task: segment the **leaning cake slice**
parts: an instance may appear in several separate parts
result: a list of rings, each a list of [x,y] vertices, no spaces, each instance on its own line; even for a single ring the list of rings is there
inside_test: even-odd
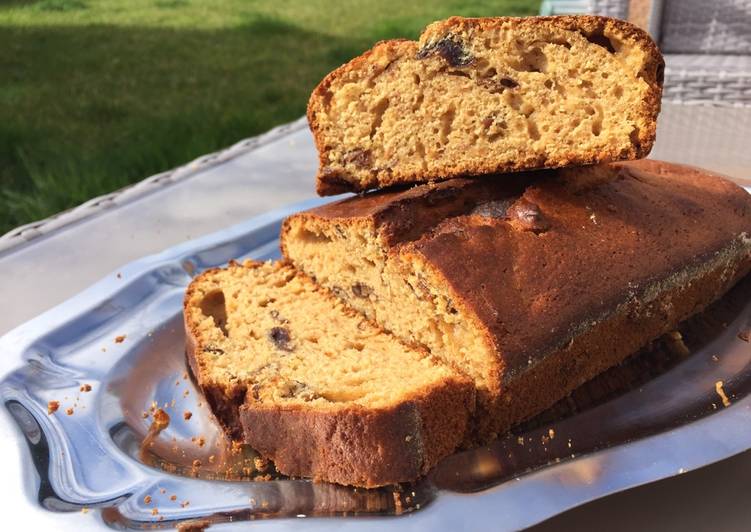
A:
[[[720,176],[678,165],[645,160],[594,167],[544,171],[508,177],[502,180],[459,179],[397,191],[381,191],[336,202],[287,218],[282,231],[283,252],[290,261],[354,308],[407,342],[427,347],[435,355],[474,378],[479,399],[473,438],[484,441],[556,403],[585,381],[617,363],[724,294],[751,266],[751,195]]]
[[[308,104],[308,118],[320,156],[317,188],[321,196],[400,184],[434,181],[470,174],[474,175],[640,158],[647,156],[653,144],[661,94],[663,58],[648,34],[625,21],[592,16],[464,19],[457,16],[428,26],[418,41],[396,40],[383,42],[329,74],[314,91]]]
[[[474,403],[474,388],[471,381],[438,362],[425,351],[409,347],[374,326],[290,266],[280,263],[247,262],[205,272],[192,281],[185,296],[184,309],[189,364],[217,419],[233,439],[249,444],[264,456],[273,460],[278,470],[288,475],[309,477],[349,485],[370,487],[413,480],[455,449],[462,440]]]

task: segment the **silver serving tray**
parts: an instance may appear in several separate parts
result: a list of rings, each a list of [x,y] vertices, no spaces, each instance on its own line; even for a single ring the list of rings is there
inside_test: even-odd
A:
[[[270,213],[124,266],[82,293],[0,338],[0,397],[28,443],[27,461],[38,477],[29,495],[48,511],[65,512],[87,510],[114,528],[169,527],[182,521],[206,517],[231,529],[233,522],[265,518],[265,528],[327,530],[332,528],[450,530],[517,529],[530,526],[568,509],[606,495],[695,469],[751,448],[751,396],[751,344],[737,338],[751,324],[751,307],[744,293],[736,311],[680,363],[637,388],[583,412],[498,441],[493,446],[457,454],[443,461],[428,477],[412,485],[376,490],[360,490],[302,480],[276,479],[270,481],[222,480],[223,461],[234,459],[198,391],[186,374],[181,317],[182,291],[196,273],[235,258],[271,259],[278,257],[278,230],[284,216],[326,202],[315,200]],[[170,413],[171,423],[146,448],[142,444],[151,420],[142,416],[154,402]],[[719,380],[731,404],[725,406],[715,387]],[[48,401],[60,401],[60,410],[49,416]],[[80,390],[87,383],[91,392]]]

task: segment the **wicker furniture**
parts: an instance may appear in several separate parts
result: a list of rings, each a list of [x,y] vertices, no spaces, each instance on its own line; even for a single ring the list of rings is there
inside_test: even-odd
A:
[[[717,105],[751,105],[751,0],[544,0],[541,9],[541,14],[589,13],[628,19],[650,31],[665,55],[666,63],[664,100],[691,103],[709,103]]]

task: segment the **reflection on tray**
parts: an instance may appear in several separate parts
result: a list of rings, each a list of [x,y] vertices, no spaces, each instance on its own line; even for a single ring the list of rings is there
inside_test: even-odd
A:
[[[730,402],[747,394],[751,380],[751,351],[746,334],[750,323],[751,277],[744,279],[727,297],[619,365],[576,390],[572,395],[488,447],[466,451],[447,458],[425,478],[413,484],[368,490],[283,478],[248,448],[233,447],[224,437],[186,372],[181,321],[179,315],[157,332],[111,380],[110,393],[119,398],[123,419],[109,428],[113,442],[130,457],[176,476],[178,487],[180,477],[243,482],[248,494],[247,507],[216,513],[216,493],[195,492],[186,495],[184,486],[171,504],[191,513],[176,513],[169,518],[204,517],[219,521],[260,518],[273,516],[399,514],[424,508],[442,490],[469,492],[481,490],[542,467],[601,449],[646,437],[692,421],[725,407],[723,394]],[[143,444],[157,409],[169,413],[170,423],[150,442]],[[571,483],[591,483],[600,472],[587,468],[561,480]],[[136,526],[113,509],[104,515],[113,524]],[[150,505],[143,503],[146,514]]]

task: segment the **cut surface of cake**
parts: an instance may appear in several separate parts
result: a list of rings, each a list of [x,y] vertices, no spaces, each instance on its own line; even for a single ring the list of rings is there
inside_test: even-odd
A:
[[[188,359],[196,379],[218,420],[234,440],[245,442],[274,462],[279,472],[350,485],[370,487],[414,480],[457,447],[463,438],[474,403],[475,390],[472,382],[420,348],[411,348],[376,327],[288,264],[248,262],[230,264],[227,268],[208,270],[193,280],[187,291],[184,304]]]
[[[333,203],[288,217],[281,232],[284,257],[355,309],[411,345],[421,346],[475,380],[479,404],[470,439],[484,442],[553,404],[584,382],[617,363],[721,296],[751,268],[751,195],[726,179],[697,169],[662,162],[642,161],[519,174],[499,180],[458,179],[401,190],[375,192]]]
[[[397,40],[383,42],[329,74],[314,91],[308,104],[308,118],[320,156],[317,189],[323,195],[380,188],[398,184],[436,181],[454,177],[641,158],[649,152],[654,141],[657,115],[659,111],[664,62],[655,44],[644,31],[624,21],[593,16],[470,18],[455,17],[429,25],[417,41]]]

